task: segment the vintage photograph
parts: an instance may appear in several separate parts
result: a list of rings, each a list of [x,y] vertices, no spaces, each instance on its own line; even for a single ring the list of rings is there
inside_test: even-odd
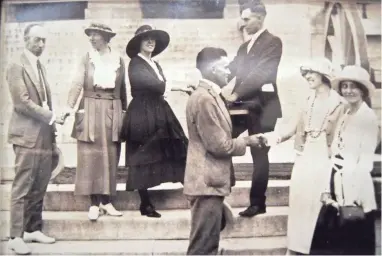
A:
[[[1,2],[0,51],[0,255],[381,255],[381,1],[377,0],[5,0]]]

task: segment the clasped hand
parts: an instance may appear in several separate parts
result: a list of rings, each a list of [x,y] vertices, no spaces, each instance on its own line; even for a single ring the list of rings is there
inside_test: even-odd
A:
[[[54,122],[57,124],[62,125],[65,123],[66,118],[72,114],[72,110],[68,108],[69,109],[66,109],[58,115],[57,114]]]
[[[266,145],[266,140],[263,134],[256,134],[246,137],[245,139],[247,146],[254,147],[259,147],[259,148],[267,146]]]

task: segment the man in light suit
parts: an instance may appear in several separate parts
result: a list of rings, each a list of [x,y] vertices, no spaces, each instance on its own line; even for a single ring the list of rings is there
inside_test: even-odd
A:
[[[55,239],[47,236],[41,232],[42,226],[42,217],[43,199],[50,179],[56,150],[55,131],[55,124],[64,124],[65,115],[54,115],[52,108],[52,101],[50,88],[46,78],[46,71],[39,59],[44,49],[46,40],[46,31],[41,25],[32,24],[27,26],[24,32],[25,50],[18,59],[11,63],[7,71],[7,80],[13,104],[13,108],[8,131],[8,142],[12,144],[16,156],[15,161],[15,177],[13,181],[11,195],[11,207],[10,214],[11,220],[10,239],[7,246],[17,254],[31,254],[30,248],[24,242],[54,243]]]
[[[243,5],[241,17],[243,21],[245,29],[251,39],[241,45],[234,60],[230,64],[231,78],[236,77],[236,81],[232,94],[226,97],[229,108],[233,109],[237,107],[247,109],[249,114],[231,115],[234,128],[234,132],[233,137],[236,137],[246,130],[251,134],[256,134],[274,131],[277,119],[282,115],[280,102],[278,95],[276,81],[278,68],[282,53],[282,43],[279,37],[272,35],[263,25],[267,13],[264,5],[261,1],[255,0],[251,0],[248,4]],[[238,213],[244,217],[250,217],[266,212],[265,195],[268,183],[269,173],[269,161],[268,157],[269,147],[251,147],[251,153],[254,165],[250,195],[250,205],[245,211]]]
[[[187,254],[192,255],[216,254],[218,250],[220,234],[223,220],[223,203],[224,197],[229,195],[235,182],[232,161],[232,156],[245,155],[246,146],[252,146],[259,145],[259,139],[255,135],[248,137],[232,139],[232,125],[230,116],[223,100],[220,96],[221,88],[225,86],[229,75],[227,54],[223,49],[207,47],[198,53],[196,63],[203,77],[199,85],[189,98],[186,109],[189,140],[184,185],[184,194],[189,198],[191,205],[191,224],[190,241]]]

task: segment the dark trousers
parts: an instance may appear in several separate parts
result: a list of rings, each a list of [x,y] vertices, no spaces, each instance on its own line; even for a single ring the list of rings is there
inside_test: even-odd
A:
[[[250,205],[256,205],[261,207],[265,206],[266,197],[265,194],[267,189],[269,177],[269,161],[268,154],[270,147],[251,147],[250,149],[254,167],[252,175],[252,182],[250,192]],[[233,125],[233,137],[236,138],[242,133],[246,130],[248,130],[248,134],[251,135],[265,132],[260,124],[259,119],[256,115],[235,115],[231,117]]]
[[[29,148],[13,145],[14,151],[16,156],[15,163],[15,177],[13,181],[11,195],[11,203],[10,218],[11,222],[10,237],[22,237],[24,231],[31,232],[42,229],[42,219],[43,199],[51,176],[52,168],[52,144],[53,140],[51,126],[46,125],[42,128],[37,140],[34,148]]]
[[[215,255],[218,253],[223,213],[223,203],[224,197],[220,196],[195,196],[190,200],[191,204],[191,225],[190,240],[187,255]]]

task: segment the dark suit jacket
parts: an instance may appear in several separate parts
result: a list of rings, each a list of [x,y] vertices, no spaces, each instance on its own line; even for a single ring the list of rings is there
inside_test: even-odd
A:
[[[49,124],[53,116],[52,107],[51,90],[46,78],[46,71],[43,65],[42,68],[43,77],[46,87],[47,103],[50,109],[42,108],[42,102],[43,92],[40,88],[39,84],[39,80],[25,54],[23,52],[20,57],[20,58],[11,63],[7,71],[6,79],[8,83],[13,105],[12,115],[10,121],[8,133],[8,142],[17,145],[29,148],[35,147],[36,141],[42,126]],[[52,133],[54,134],[56,126],[52,125]]]
[[[189,98],[186,109],[187,122],[189,137],[184,185],[184,194],[190,196],[216,195],[217,196],[228,196],[235,182],[232,161],[232,156],[244,155],[246,150],[246,145],[243,138],[232,139],[232,125],[229,113],[223,101],[207,83],[202,81],[198,87]]]
[[[238,101],[246,101],[251,103],[246,105],[249,109],[251,114],[257,116],[263,128],[270,128],[274,128],[277,118],[281,117],[281,107],[277,91],[276,81],[278,68],[282,53],[282,43],[280,39],[265,30],[257,39],[248,54],[247,49],[249,41],[241,45],[234,60],[230,64],[230,69],[232,78],[236,76],[236,83],[233,92],[238,93]],[[274,92],[264,92],[261,89],[264,84],[272,84]]]

